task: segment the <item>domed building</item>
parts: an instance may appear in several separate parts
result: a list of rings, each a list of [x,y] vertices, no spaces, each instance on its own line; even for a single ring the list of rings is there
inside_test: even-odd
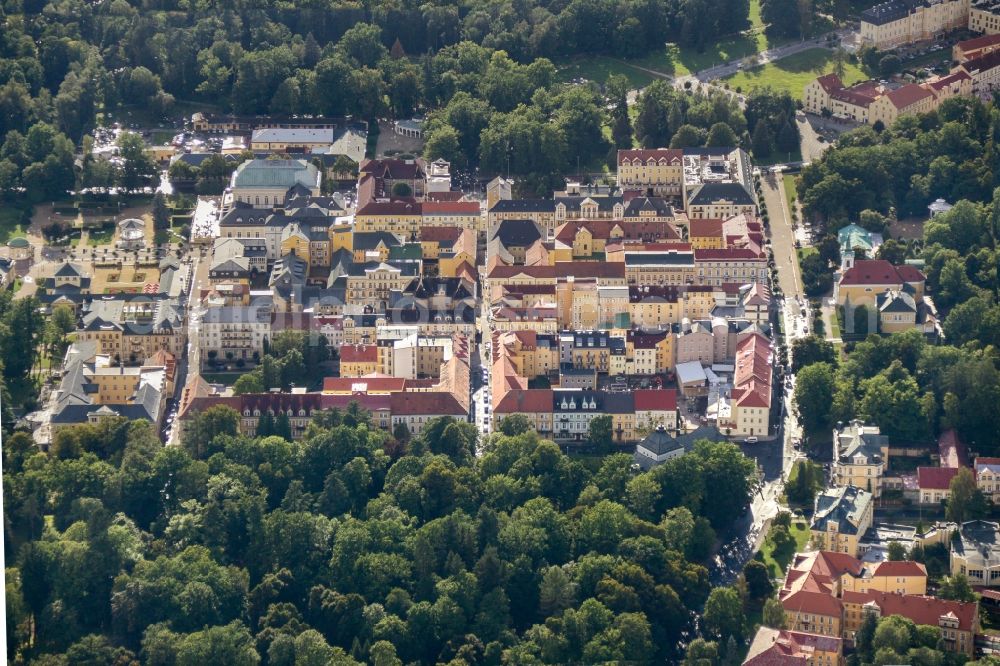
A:
[[[118,223],[118,238],[116,245],[119,249],[128,250],[139,250],[144,248],[146,244],[146,224],[143,220],[136,218],[128,218]]]

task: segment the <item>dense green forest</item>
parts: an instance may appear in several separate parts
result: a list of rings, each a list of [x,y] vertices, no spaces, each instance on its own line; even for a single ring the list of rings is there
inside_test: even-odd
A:
[[[217,664],[435,663],[468,664],[606,662],[652,663],[677,658],[677,644],[691,631],[690,612],[705,605],[709,590],[705,562],[720,531],[740,516],[756,483],[756,467],[734,444],[701,442],[694,451],[645,474],[633,473],[631,455],[609,455],[594,466],[566,456],[515,418],[485,444],[485,454],[475,459],[476,426],[444,417],[430,423],[419,437],[396,439],[368,423],[368,413],[353,408],[318,414],[299,443],[275,435],[255,439],[237,434],[237,413],[216,407],[197,416],[179,447],[163,447],[149,423],[113,420],[58,431],[50,454],[38,452],[28,433],[7,434],[4,445],[8,626],[11,653],[36,664]],[[733,645],[744,639],[743,598],[732,588],[718,588],[706,608],[705,635]]]
[[[508,171],[524,178],[527,190],[543,192],[577,167],[599,169],[617,147],[741,143],[765,158],[772,150],[793,151],[798,139],[791,99],[786,94],[761,126],[723,92],[678,94],[660,81],[643,98],[635,132],[626,106],[624,78],[571,87],[558,84],[552,57],[610,52],[624,57],[662,50],[669,40],[696,49],[747,27],[749,7],[747,0],[725,0],[724,7],[706,0],[576,0],[566,3],[505,2],[450,5],[373,3],[369,5],[162,3],[137,6],[118,0],[111,2],[7,2],[0,11],[0,193],[25,194],[33,202],[56,199],[75,188],[136,188],[152,184],[155,172],[136,138],[121,137],[122,162],[90,157],[92,129],[118,119],[147,128],[197,110],[244,113],[349,115],[366,120],[429,113],[426,157],[445,157],[461,167],[481,166],[486,172]],[[79,147],[86,158],[74,162]]]
[[[930,345],[916,331],[847,344],[848,355],[841,361],[827,343],[814,339],[797,342],[793,354],[799,374],[796,395],[799,413],[807,429],[820,434],[835,424],[858,416],[878,424],[896,443],[928,443],[943,429],[955,428],[969,446],[982,455],[1000,454],[1000,438],[995,425],[996,405],[1000,404],[1000,251],[1000,202],[998,150],[1000,109],[975,100],[955,99],[946,101],[937,112],[904,117],[882,132],[866,126],[843,135],[825,156],[803,170],[798,188],[806,211],[828,235],[802,264],[807,290],[812,282],[819,287],[818,294],[831,287],[818,281],[840,263],[835,231],[849,221],[857,221],[870,230],[892,236],[896,219],[926,215],[926,205],[940,196],[955,204],[951,210],[924,222],[920,238],[888,238],[875,256],[898,264],[907,259],[923,259],[928,292],[941,313],[944,344]],[[868,332],[868,312],[855,313],[855,335],[863,339]]]

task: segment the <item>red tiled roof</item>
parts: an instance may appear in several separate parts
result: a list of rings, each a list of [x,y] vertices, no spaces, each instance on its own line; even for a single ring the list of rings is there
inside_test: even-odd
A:
[[[418,216],[422,214],[422,203],[410,200],[399,199],[388,201],[370,201],[361,208],[356,211],[356,215],[409,215]]]
[[[829,73],[816,78],[816,81],[828,94],[834,91],[845,89],[842,81],[838,75],[834,73]]]
[[[450,392],[402,392],[390,394],[390,405],[393,416],[399,415],[458,416],[468,414],[466,410]]]
[[[1000,50],[995,50],[978,57],[968,60],[960,65],[962,69],[969,73],[990,71],[1000,65]]]
[[[617,164],[621,165],[625,159],[632,160],[639,159],[645,162],[651,158],[655,160],[665,159],[669,162],[681,162],[683,158],[683,151],[679,149],[658,148],[660,149],[633,149],[619,150],[617,154]]]
[[[677,407],[677,397],[675,389],[649,389],[641,390],[634,391],[633,396],[634,408],[636,412],[643,411],[676,411]]]
[[[723,233],[724,220],[720,219],[700,219],[696,218],[689,221],[689,234],[691,238],[700,237],[721,237]]]
[[[918,625],[938,626],[941,617],[950,613],[956,617],[959,623],[959,630],[969,632],[973,627],[973,621],[978,610],[976,602],[961,602],[939,599],[934,597],[919,595],[906,595],[869,591],[865,593],[847,591],[843,593],[843,602],[862,605],[873,601],[881,610],[881,616],[900,615],[911,620]]]
[[[360,378],[328,377],[324,378],[323,391],[356,391],[361,393],[372,392],[399,391],[404,390],[406,380],[401,377],[381,377]]]
[[[462,200],[464,196],[464,193],[460,191],[448,191],[446,192],[429,192],[425,193],[425,198],[427,201],[446,202],[453,202]]]
[[[945,490],[949,489],[951,480],[956,476],[959,468],[925,467],[918,467],[917,471],[918,485],[920,489],[926,489]]]
[[[929,97],[933,97],[933,93],[916,84],[908,84],[886,94],[889,100],[897,109],[903,110]]]
[[[504,394],[498,402],[494,410],[497,413],[509,414],[514,413],[551,413],[553,408],[554,392],[550,389],[513,389]]]
[[[340,360],[342,363],[373,362],[377,361],[377,346],[373,345],[352,345],[346,344],[341,346],[339,350]]]
[[[912,283],[923,282],[927,279],[920,270],[913,266],[905,264],[904,265],[896,266],[896,271],[900,278],[905,282]]]
[[[777,630],[766,627],[760,627],[754,639],[747,657],[742,666],[805,666],[813,661],[815,652],[822,652],[840,654],[842,650],[841,638],[829,636],[784,630]]]
[[[800,613],[833,617],[841,617],[841,603],[839,599],[827,592],[802,590],[781,598],[781,602],[787,613]]]
[[[476,201],[425,201],[422,205],[423,214],[428,215],[432,214],[437,215],[451,214],[460,215],[475,215],[481,213],[480,203]]]
[[[883,561],[876,566],[873,573],[874,576],[885,577],[908,576],[927,576],[926,567],[922,564],[918,562],[908,561]]]
[[[924,276],[920,271],[910,265],[895,266],[886,260],[857,260],[853,266],[845,271],[840,280],[840,285],[893,285],[905,282],[924,282]]]
[[[986,35],[959,42],[955,45],[958,49],[966,52],[980,49],[991,46],[1000,45],[1000,34],[995,34],[991,35]]]
[[[522,274],[538,279],[572,276],[579,278],[625,278],[625,264],[621,262],[613,262],[609,263],[592,261],[580,261],[578,262],[558,262],[554,265],[518,266],[496,265],[489,271],[488,278],[509,278]]]
[[[926,83],[926,85],[936,90],[940,90],[947,87],[956,82],[972,78],[965,71],[960,70],[955,72]]]
[[[439,226],[421,226],[419,230],[419,237],[420,241],[435,242],[448,242],[453,243],[458,240],[463,231],[461,227]]]
[[[738,260],[753,260],[766,261],[766,255],[762,252],[756,251],[750,248],[701,249],[695,248],[694,253],[696,261]]]
[[[866,88],[847,88],[843,89],[830,91],[831,98],[846,102],[856,106],[868,107],[875,101],[874,92]]]
[[[555,239],[568,244],[573,241],[580,229],[584,228],[588,230],[593,238],[609,241],[613,230],[617,227],[622,231],[621,242],[630,241],[639,242],[645,239],[668,240],[679,240],[680,236],[675,225],[669,221],[582,220],[570,220],[556,229]]]

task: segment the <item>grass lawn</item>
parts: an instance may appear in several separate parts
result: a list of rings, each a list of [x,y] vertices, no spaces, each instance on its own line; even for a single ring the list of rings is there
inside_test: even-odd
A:
[[[803,550],[808,543],[810,538],[808,524],[803,521],[793,521],[790,533],[794,539],[794,547],[788,548],[776,553],[770,534],[765,541],[761,550],[764,563],[773,578],[782,577],[795,553]]]
[[[244,372],[203,372],[201,375],[203,379],[207,382],[215,384],[232,385]]]
[[[776,90],[789,92],[794,99],[801,99],[805,85],[820,75],[831,72],[833,68],[833,52],[819,48],[813,48],[787,57],[774,62],[737,73],[723,80],[733,88],[739,88],[746,93],[756,87],[770,86]],[[851,63],[845,63],[844,85],[849,85],[868,78],[859,67]]]
[[[106,245],[112,243],[115,228],[113,224],[110,226],[97,229],[90,229],[88,237],[88,245],[93,246]]]
[[[581,78],[603,83],[611,73],[626,76],[633,87],[641,88],[656,80],[656,76],[636,67],[647,68],[668,76],[685,76],[724,63],[749,56],[790,41],[785,39],[772,41],[764,34],[764,25],[761,19],[760,0],[751,0],[749,17],[752,26],[745,32],[722,40],[699,51],[672,43],[665,43],[663,47],[641,58],[627,61],[608,56],[592,56],[578,57],[557,62],[559,80],[564,81]]]
[[[786,198],[790,210],[793,203],[797,201],[797,190],[795,182],[797,176],[792,174],[783,174],[783,182]]]
[[[809,246],[797,249],[797,254],[800,265],[804,259],[810,255],[818,253],[818,249],[812,246]]]
[[[615,74],[625,76],[632,88],[642,88],[653,82],[657,77],[634,67],[627,63],[608,56],[583,56],[563,61],[558,64],[559,70],[556,77],[561,81],[567,82],[580,78],[601,84],[605,83],[610,75]]]
[[[149,142],[153,145],[164,145],[170,143],[177,132],[172,130],[155,130],[150,133]]]
[[[21,224],[23,213],[22,209],[13,206],[9,207],[0,207],[0,243],[5,243],[13,238],[22,237],[26,236],[26,230],[25,226]]]

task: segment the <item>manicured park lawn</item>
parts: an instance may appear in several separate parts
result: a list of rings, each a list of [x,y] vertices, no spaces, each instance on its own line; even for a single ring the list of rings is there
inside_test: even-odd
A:
[[[5,243],[13,238],[26,236],[26,229],[20,224],[22,217],[22,212],[19,208],[0,206],[0,243]]]
[[[662,47],[641,58],[627,61],[608,56],[595,56],[579,57],[557,62],[559,80],[565,81],[581,78],[603,83],[611,73],[625,75],[634,87],[641,88],[656,79],[655,75],[644,72],[636,67],[646,68],[667,76],[685,76],[727,62],[754,54],[780,44],[786,40],[770,42],[764,33],[764,26],[760,14],[760,0],[750,0],[750,15],[751,27],[745,33],[724,39],[700,52],[692,48],[683,48],[673,43],[665,43]]]
[[[771,540],[770,533],[761,550],[764,563],[767,567],[772,578],[783,577],[785,572],[795,553],[804,550],[810,539],[808,524],[804,521],[793,521],[790,533],[795,541],[794,546],[775,553],[775,547]]]
[[[776,90],[789,92],[795,100],[802,98],[805,85],[819,75],[831,72],[833,68],[833,52],[825,49],[817,48],[804,51],[765,65],[740,72],[725,79],[731,88],[739,88],[746,93],[756,87],[770,86]],[[849,85],[867,78],[858,66],[848,62],[845,66],[844,84]]]
[[[577,57],[558,63],[559,70],[557,75],[559,80],[567,82],[580,78],[604,84],[610,75],[614,74],[626,76],[632,88],[642,88],[648,85],[658,77],[631,66],[627,63],[608,56],[586,56],[584,57]]]

